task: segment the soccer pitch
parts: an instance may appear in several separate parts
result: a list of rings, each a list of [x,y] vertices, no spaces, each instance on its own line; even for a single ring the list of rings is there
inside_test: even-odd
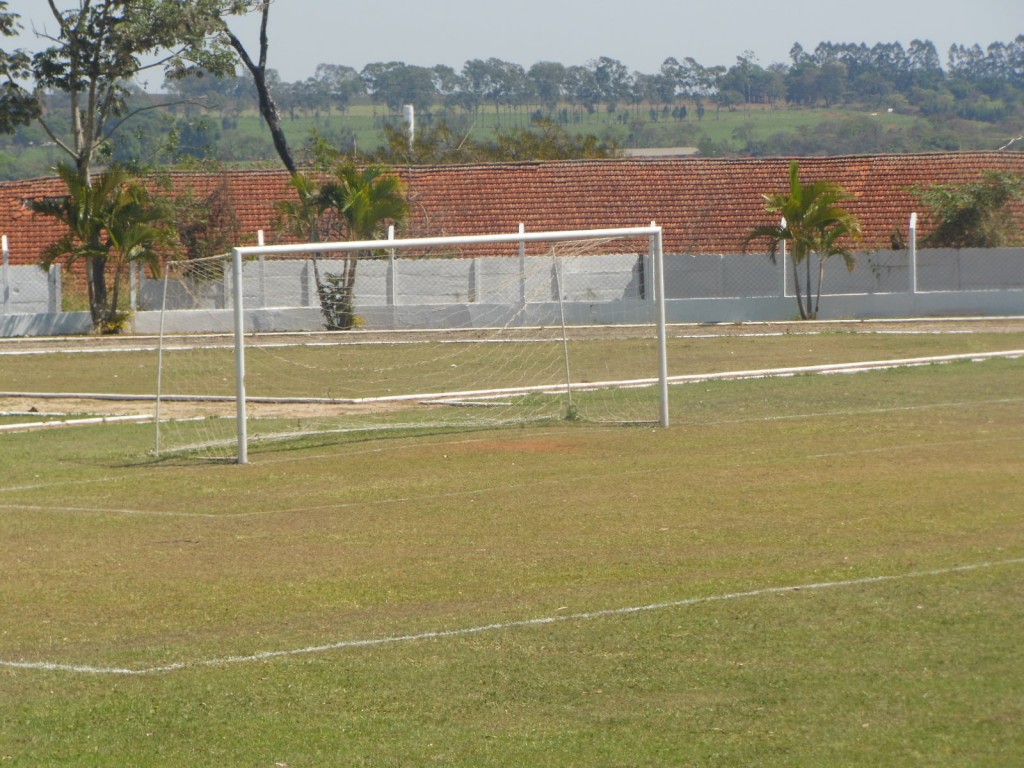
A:
[[[247,467],[192,459],[152,460],[152,423],[113,423],[0,433],[0,713],[0,759],[13,765],[366,765],[587,765],[852,765],[1005,766],[1024,761],[1021,626],[1024,615],[1024,360],[1010,357],[839,374],[696,381],[671,387],[671,428],[566,422],[498,429],[442,429],[311,438],[260,449]],[[673,375],[1024,349],[1024,324],[998,323],[675,330],[671,342]],[[0,390],[53,391],[62,374],[48,354],[0,358]],[[82,389],[116,372],[125,389],[145,389],[146,353],[126,352],[63,369]]]

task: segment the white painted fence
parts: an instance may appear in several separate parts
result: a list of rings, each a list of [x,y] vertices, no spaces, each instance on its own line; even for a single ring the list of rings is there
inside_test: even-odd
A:
[[[393,269],[385,259],[362,262],[356,275],[356,310],[369,328],[430,327],[440,315],[470,326],[500,305],[516,305],[521,291],[531,299],[523,322],[544,324],[565,310],[569,322],[624,322],[631,317],[642,318],[651,297],[649,257],[632,254],[579,257],[565,261],[560,281],[554,280],[554,264],[550,257],[530,257],[525,286],[518,285],[519,259],[512,257],[396,259]],[[841,258],[828,261],[820,317],[829,318],[907,317],[949,314],[965,315],[1024,314],[1024,249],[930,249],[916,252],[916,280],[911,279],[909,251],[880,251],[858,255],[856,268],[848,273]],[[717,322],[790,319],[796,315],[791,264],[773,263],[762,253],[665,257],[665,280],[670,322]],[[244,302],[254,330],[316,329],[322,326],[311,261],[307,259],[248,261],[244,269]],[[60,313],[60,275],[31,266],[5,266],[0,277],[3,311],[0,315],[0,336],[83,332],[89,328],[85,313]],[[228,311],[230,293],[223,282],[209,284],[201,304],[171,294],[169,304],[183,310],[178,321],[184,330],[221,330],[187,315],[189,310]],[[154,332],[163,291],[162,282],[140,277],[134,296],[134,327],[137,332]],[[340,261],[319,260],[320,273],[340,272]],[[562,307],[558,307],[557,285],[561,285]]]

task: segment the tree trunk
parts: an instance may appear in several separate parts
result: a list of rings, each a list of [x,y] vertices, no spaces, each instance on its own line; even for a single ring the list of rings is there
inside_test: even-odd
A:
[[[798,308],[801,319],[807,319],[807,313],[804,306],[803,297],[799,272],[799,265],[795,258],[792,260],[792,264],[794,279],[794,287],[798,304]]]
[[[270,2],[263,4],[260,37],[260,53],[259,62],[254,62],[237,36],[225,27],[225,33],[229,41],[252,76],[258,94],[260,113],[269,128],[276,151],[289,173],[294,176],[298,171],[282,129],[280,112],[273,98],[266,81],[266,70],[268,43],[267,27]]]
[[[818,312],[818,308],[820,304],[820,300],[822,289],[825,261],[820,255],[819,257],[818,280],[813,315],[815,319]]]
[[[96,256],[89,260],[88,276],[90,299],[90,311],[94,328],[100,330],[106,317],[107,301],[106,270],[107,258]]]

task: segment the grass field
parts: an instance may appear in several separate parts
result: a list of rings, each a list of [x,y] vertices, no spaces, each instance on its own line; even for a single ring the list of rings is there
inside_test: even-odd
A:
[[[112,424],[0,434],[0,761],[7,765],[386,766],[1006,766],[1024,763],[1024,649],[1018,640],[1024,614],[1024,360],[1011,358],[896,368],[856,374],[705,381],[672,387],[672,428],[612,427],[579,422],[495,430],[447,431],[289,443],[258,452],[249,466],[150,459],[153,424]],[[1024,349],[1024,330],[1018,322],[888,327],[798,326],[801,332],[675,330],[671,374]],[[0,391],[85,391],[115,381],[127,391],[148,391],[154,356],[145,352],[9,355],[0,344]]]
[[[624,146],[695,146],[703,135],[721,146],[741,150],[746,142],[736,139],[739,132],[751,140],[763,140],[776,133],[810,130],[823,123],[843,123],[869,118],[883,129],[907,129],[927,122],[917,116],[885,113],[869,115],[864,109],[843,108],[829,109],[763,109],[709,110],[701,120],[697,118],[693,105],[687,121],[670,120],[660,116],[657,122],[651,121],[648,107],[629,110],[629,118],[623,120],[624,112],[608,113],[602,110],[580,115],[565,126],[570,132],[596,135]],[[282,125],[291,146],[297,149],[303,146],[315,131],[344,151],[372,152],[384,143],[383,117],[396,122],[401,116],[389,115],[385,107],[357,104],[344,113],[285,115]],[[230,119],[230,127],[220,127],[214,156],[227,163],[260,163],[280,167],[267,128],[255,110]],[[492,140],[496,133],[530,127],[531,107],[517,112],[495,114],[493,108],[484,108],[475,114],[451,113],[444,119],[455,134],[481,141]],[[0,152],[0,177],[21,178],[47,174],[63,158],[58,149],[40,137],[41,146],[22,147],[6,146]],[[222,115],[211,112],[197,114],[220,126]],[[422,130],[430,127],[431,119],[422,114],[418,120]]]

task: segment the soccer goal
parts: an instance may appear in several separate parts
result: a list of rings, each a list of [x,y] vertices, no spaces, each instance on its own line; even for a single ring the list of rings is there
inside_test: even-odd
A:
[[[566,420],[596,423],[669,425],[661,227],[647,227],[467,236],[243,247],[226,256],[171,263],[157,286],[162,309],[157,415],[157,454],[188,451],[247,463],[250,446],[264,441],[401,430],[460,429]]]

